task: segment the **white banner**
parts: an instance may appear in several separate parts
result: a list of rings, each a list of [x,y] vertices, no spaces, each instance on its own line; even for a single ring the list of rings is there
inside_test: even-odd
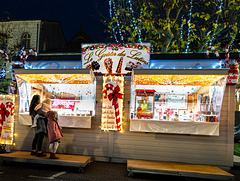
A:
[[[132,69],[149,68],[150,58],[150,43],[144,43],[142,44],[126,44],[122,45],[118,44],[82,44],[82,68],[90,68],[96,73],[108,75],[118,75],[131,73]]]

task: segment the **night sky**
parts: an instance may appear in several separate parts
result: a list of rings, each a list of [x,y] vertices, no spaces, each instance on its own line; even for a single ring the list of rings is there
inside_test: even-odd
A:
[[[41,19],[46,20],[59,21],[61,25],[67,42],[77,33],[81,25],[84,32],[86,32],[91,39],[96,42],[106,42],[109,40],[106,40],[108,36],[104,31],[106,28],[103,23],[104,18],[109,18],[109,13],[108,0],[71,0],[64,1],[58,0],[43,0],[39,1],[21,0],[10,0],[1,2],[0,10],[1,20],[5,20],[8,15],[11,20]]]

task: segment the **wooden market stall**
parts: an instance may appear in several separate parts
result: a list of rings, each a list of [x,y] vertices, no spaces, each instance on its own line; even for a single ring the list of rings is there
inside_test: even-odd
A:
[[[134,69],[134,75],[123,77],[123,86],[120,92],[123,94],[122,101],[122,128],[121,132],[116,130],[108,130],[102,129],[103,111],[103,103],[104,99],[103,94],[105,83],[106,76],[96,75],[94,98],[94,108],[88,127],[75,126],[69,126],[67,122],[63,122],[67,124],[62,130],[64,136],[58,149],[58,153],[82,155],[92,156],[93,160],[100,161],[119,162],[126,163],[128,159],[137,160],[146,160],[164,162],[176,162],[190,164],[196,164],[217,166],[226,169],[230,169],[233,165],[234,109],[234,99],[235,85],[226,85],[221,95],[221,108],[217,116],[217,121],[210,122],[192,121],[161,121],[156,117],[150,121],[145,119],[132,119],[135,115],[131,112],[132,104],[135,100],[136,96],[132,96],[135,91],[133,77],[136,73]],[[34,134],[29,123],[23,123],[23,119],[18,118],[15,123],[15,138],[16,150],[27,151],[31,151],[31,144]],[[224,78],[227,74],[227,70],[221,69],[213,69],[209,70],[203,69],[187,69],[181,70],[175,69],[157,70],[150,66],[149,75],[155,72],[162,71],[161,75],[194,75],[197,71],[197,75],[207,75],[216,76],[215,83],[220,79]],[[191,128],[189,132],[174,131],[166,132],[152,131],[148,129],[144,129],[136,130],[132,124],[138,121],[142,122],[147,121],[152,122],[153,128],[157,128],[159,123],[171,125],[171,129],[184,125],[190,128],[190,124],[194,126],[195,132]],[[38,77],[41,81],[45,74],[81,74],[81,71],[87,71],[84,69],[78,69],[66,70],[68,69],[50,70],[21,70],[15,74],[25,81],[29,83],[29,77],[26,72],[31,71],[31,74],[42,74]],[[197,93],[191,93],[188,100],[197,102],[198,99],[192,95]],[[48,142],[45,138],[44,150],[48,152]],[[188,106],[190,102],[184,101],[181,105]],[[199,94],[205,90],[201,87],[198,88]],[[214,126],[208,131],[203,131],[207,127],[211,127],[210,125]],[[20,105],[21,98],[20,94],[17,99]],[[54,91],[47,91],[52,97]],[[192,77],[185,77],[186,82]],[[116,76],[112,75],[110,79],[115,79]],[[181,59],[177,63],[182,66]],[[56,91],[56,95],[64,95]],[[201,128],[203,132],[196,132]],[[86,114],[78,116],[87,117]],[[27,76],[23,77],[24,71]],[[207,115],[212,116],[210,111]],[[187,113],[191,113],[189,108]],[[79,118],[79,122],[84,119]],[[148,85],[149,90],[152,87]],[[189,92],[193,91],[191,87]],[[207,86],[211,86],[210,82]]]

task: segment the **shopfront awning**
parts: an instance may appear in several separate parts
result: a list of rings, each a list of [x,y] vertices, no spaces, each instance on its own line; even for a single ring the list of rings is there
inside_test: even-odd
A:
[[[213,84],[226,77],[228,73],[228,69],[174,69],[176,70],[170,69],[134,69],[132,74],[132,78],[134,82],[135,85],[167,85],[196,86],[208,86]]]
[[[16,69],[15,72],[16,78],[24,80],[30,83],[39,84],[39,83],[50,84],[88,84],[93,82],[95,78],[95,77],[91,69]]]

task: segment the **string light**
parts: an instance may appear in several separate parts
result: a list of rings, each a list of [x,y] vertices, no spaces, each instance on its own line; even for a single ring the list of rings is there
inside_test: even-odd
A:
[[[224,1],[220,0],[219,13],[218,14],[214,28],[213,35],[211,39],[210,38],[209,46],[212,46],[212,40],[213,40],[215,35],[215,31],[218,25],[218,21],[220,16],[221,11],[222,13],[222,8],[223,2]],[[208,36],[210,32],[208,32],[207,36]]]
[[[141,16],[142,18],[142,10],[140,10],[140,16],[139,20],[140,18],[139,23],[139,31],[138,29],[139,35],[138,33],[139,39],[139,43],[142,43],[141,35],[142,21]]]
[[[112,15],[112,6],[111,8],[112,4],[111,6],[112,2],[112,0],[109,0],[109,12],[111,20],[112,20],[113,16]],[[112,23],[111,27],[112,26],[113,35],[115,39],[115,40],[118,44],[118,40],[117,37],[115,33],[115,29]]]
[[[189,28],[188,29],[187,42],[187,46],[185,52],[186,54],[188,52],[190,41],[190,36],[191,28],[191,24],[192,10],[192,6],[193,8],[192,4],[192,0],[191,0],[190,5],[191,5],[189,11],[189,15],[188,26]]]
[[[132,17],[134,29],[138,35],[139,43],[142,43],[141,36],[141,27],[142,19],[141,21],[142,12],[140,9],[140,17],[139,24],[138,28],[135,20],[134,12],[131,0],[128,0],[128,2],[129,4]]]
[[[236,37],[236,35],[233,39],[232,44],[230,46],[229,51],[232,50],[232,47]]]
[[[118,17],[116,9],[115,1],[114,0],[112,1],[113,3],[113,12],[117,21],[117,26],[119,30],[118,31],[119,34],[121,38],[121,41],[124,42],[124,41],[121,28],[120,24],[118,20]]]
[[[180,36],[182,40],[183,37],[183,22],[184,14],[181,18],[181,23],[182,21],[181,25]]]

